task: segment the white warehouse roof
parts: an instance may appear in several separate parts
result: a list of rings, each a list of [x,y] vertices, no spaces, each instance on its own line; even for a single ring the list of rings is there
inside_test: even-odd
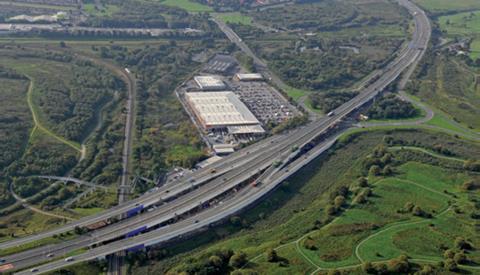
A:
[[[259,121],[255,117],[233,92],[227,91],[222,92],[193,92],[185,94],[187,100],[197,115],[202,121],[203,124],[207,127],[222,127],[240,125],[260,125]]]
[[[240,81],[256,81],[263,80],[263,78],[262,74],[258,73],[237,73],[235,77]]]
[[[222,90],[226,88],[226,86],[224,82],[220,79],[216,77],[212,76],[195,76],[194,79],[199,88],[203,90]]]

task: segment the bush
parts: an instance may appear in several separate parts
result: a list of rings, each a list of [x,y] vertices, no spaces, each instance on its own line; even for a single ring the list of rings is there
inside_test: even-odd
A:
[[[241,252],[237,252],[230,258],[229,262],[230,266],[234,267],[235,268],[240,268],[244,266],[248,261],[247,262],[247,257],[245,253]]]
[[[459,264],[463,264],[467,262],[468,260],[466,256],[463,252],[458,252],[460,253],[456,253],[453,259],[455,262],[455,263]]]
[[[276,262],[278,261],[278,257],[277,252],[273,249],[268,249],[267,252],[267,261],[270,262]]]
[[[376,101],[370,109],[368,110],[367,114],[370,118],[377,119],[394,119],[409,118],[414,117],[419,113],[412,103],[403,100],[399,98],[394,94],[390,94],[383,97]]]
[[[472,245],[462,237],[457,237],[455,240],[455,247],[458,249],[464,250],[468,250],[472,249]]]
[[[344,205],[345,201],[345,197],[341,196],[337,196],[334,200],[334,205],[336,208],[340,208]]]
[[[448,259],[444,261],[443,265],[446,270],[451,271],[456,271],[458,270],[458,266],[457,265],[453,259]]]

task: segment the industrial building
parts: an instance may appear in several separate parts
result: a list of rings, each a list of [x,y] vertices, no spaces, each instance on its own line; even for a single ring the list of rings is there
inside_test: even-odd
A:
[[[193,78],[195,82],[200,89],[204,91],[212,91],[225,90],[226,86],[224,82],[220,79],[216,77],[212,76],[197,76]]]
[[[191,92],[185,94],[185,99],[196,118],[204,129],[205,130],[226,130],[231,134],[260,134],[264,133],[264,129],[260,125],[260,123],[257,119],[240,100],[237,95],[229,91],[221,91],[217,92]]]
[[[264,79],[262,75],[263,74],[257,73],[239,73],[235,75],[234,79],[238,81],[261,81]]]

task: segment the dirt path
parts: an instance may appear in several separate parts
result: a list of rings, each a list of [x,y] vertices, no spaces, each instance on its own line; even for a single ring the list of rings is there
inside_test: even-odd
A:
[[[23,207],[32,211],[43,215],[52,217],[56,218],[65,219],[71,221],[75,220],[72,218],[56,214],[44,211],[29,204],[26,199],[21,198],[19,195],[14,192],[13,187],[13,183],[10,183],[9,188],[10,192],[17,202],[21,204]]]
[[[38,129],[43,131],[44,133],[61,142],[67,145],[82,154],[82,147],[56,134],[42,125],[38,117],[38,114],[33,102],[34,82],[33,78],[31,76],[27,75],[26,76],[30,82],[27,94],[27,103],[29,108],[31,112],[34,123],[34,127],[31,134],[32,137],[33,132]]]

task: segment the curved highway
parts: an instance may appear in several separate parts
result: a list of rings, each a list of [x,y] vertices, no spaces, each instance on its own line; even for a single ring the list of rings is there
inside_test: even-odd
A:
[[[246,175],[239,177],[244,173],[253,174],[258,172],[258,164],[262,164],[265,168],[269,166],[275,161],[291,158],[300,152],[291,152],[292,147],[301,147],[329,130],[351,113],[375,97],[387,86],[399,77],[402,72],[421,58],[428,44],[430,37],[430,23],[422,10],[406,0],[399,0],[400,4],[406,7],[415,18],[415,30],[412,41],[408,47],[388,66],[384,69],[381,77],[371,85],[367,87],[355,98],[336,109],[332,117],[327,117],[284,135],[273,137],[236,153],[221,163],[197,172],[176,186],[166,186],[157,192],[143,196],[135,201],[140,202],[158,201],[164,199],[162,196],[169,196],[168,187],[172,190],[178,189],[176,197],[180,197],[165,206],[151,212],[151,217],[148,213],[137,216],[142,226],[159,220],[180,211],[182,205],[192,206],[192,202],[197,203],[197,199],[202,197],[221,186],[228,184],[237,185]],[[220,220],[243,209],[272,190],[282,181],[329,147],[335,141],[336,137],[325,140],[303,157],[297,159],[286,168],[267,170],[270,174],[266,176],[262,176],[265,181],[258,187],[247,186],[222,204],[202,211],[194,216],[151,232],[107,244],[78,255],[70,262],[60,260],[38,267],[38,272],[46,272],[75,263],[92,259],[134,247],[142,247],[173,239],[180,236],[191,233],[203,227]],[[227,171],[238,175],[224,180],[224,176],[212,181],[211,185],[204,183],[220,175],[227,176]],[[121,206],[100,215],[108,215],[115,211],[128,211],[131,204],[124,208]],[[199,182],[198,189],[180,198],[181,193],[191,189]],[[115,230],[123,222],[106,227],[110,230]],[[220,167],[221,171],[212,173],[214,167]],[[11,257],[20,257],[19,253]],[[21,274],[30,274],[28,270]],[[91,221],[95,219],[89,218],[84,220]]]

